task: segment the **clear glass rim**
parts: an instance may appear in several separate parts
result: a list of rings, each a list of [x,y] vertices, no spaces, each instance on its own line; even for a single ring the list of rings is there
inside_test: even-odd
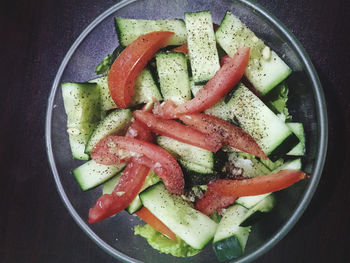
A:
[[[261,14],[265,19],[280,31],[299,55],[305,66],[305,70],[310,78],[315,96],[316,115],[319,129],[318,148],[314,170],[309,183],[299,204],[293,214],[281,228],[263,245],[251,253],[233,261],[237,263],[250,262],[257,258],[269,250],[289,232],[301,216],[310,202],[319,182],[325,161],[327,149],[328,137],[328,125],[326,105],[321,84],[316,71],[308,55],[301,44],[291,32],[273,15],[259,4],[252,0],[236,0],[251,8],[257,13]],[[119,9],[138,0],[125,0],[116,4],[101,14],[91,23],[86,28],[75,41],[65,56],[58,70],[53,83],[48,101],[46,116],[45,135],[47,155],[57,188],[61,198],[71,215],[78,225],[94,242],[112,256],[124,262],[141,262],[130,257],[120,252],[105,242],[97,235],[92,230],[77,213],[68,198],[61,183],[54,158],[52,149],[51,138],[52,112],[54,103],[54,99],[64,71],[72,55],[85,38],[99,23]]]

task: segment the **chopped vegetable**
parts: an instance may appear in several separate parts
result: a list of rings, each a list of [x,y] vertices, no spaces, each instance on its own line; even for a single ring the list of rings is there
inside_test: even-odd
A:
[[[185,114],[196,113],[200,112],[212,106],[216,103],[228,93],[238,82],[242,77],[246,69],[249,57],[249,48],[240,47],[237,52],[230,62],[223,65],[217,72],[197,94],[196,97],[189,101],[175,107],[172,103],[166,102],[161,108],[156,111],[156,113],[164,118],[175,118]]]
[[[177,238],[175,234],[165,225],[156,217],[145,207],[143,207],[138,211],[136,212],[137,216],[150,225],[155,229],[169,238],[174,241],[177,242]]]
[[[124,18],[116,18],[116,27],[120,45],[96,67],[95,72],[104,75],[87,83],[63,83],[63,94],[68,121],[68,133],[76,139],[71,144],[73,157],[91,161],[72,171],[84,191],[104,182],[118,172],[117,176],[106,183],[103,194],[89,211],[89,223],[98,222],[125,209],[130,213],[135,213],[148,224],[135,227],[135,233],[144,237],[152,247],[164,253],[179,257],[194,256],[213,239],[213,248],[219,260],[229,260],[241,256],[245,248],[253,220],[256,211],[269,212],[275,204],[271,192],[282,190],[305,178],[306,174],[299,170],[285,170],[302,168],[300,159],[284,163],[285,154],[303,154],[305,149],[289,152],[299,140],[284,121],[292,119],[287,110],[288,89],[284,82],[278,85],[290,72],[289,68],[275,52],[271,50],[231,13],[227,12],[220,26],[215,24],[213,33],[211,11],[185,13],[185,20],[144,20]],[[128,119],[120,124],[119,112],[125,112]],[[180,45],[175,48],[161,49],[168,45]],[[154,174],[155,180],[149,179],[148,174]],[[235,34],[231,32],[241,32],[242,36]],[[118,111],[111,112],[116,106]]]
[[[132,43],[126,47],[113,63],[108,75],[108,84],[111,96],[114,101],[119,108],[127,108],[129,105],[134,94],[134,87],[135,81],[139,73],[141,72],[148,62],[159,49],[166,46],[171,38],[174,34],[173,32],[161,31],[156,31],[141,36]]]
[[[137,195],[140,190],[149,171],[147,167],[133,162],[129,162],[123,173],[121,178],[117,185],[112,194],[105,194],[100,197],[97,201],[94,207],[89,210],[89,224],[98,222],[119,212],[125,209],[129,204]]]
[[[180,52],[186,54],[188,54],[188,48],[187,44],[180,46],[173,49],[171,50],[174,52]]]
[[[135,235],[139,235],[145,238],[149,244],[151,246],[155,249],[161,252],[161,253],[170,254],[176,257],[189,257],[197,254],[202,250],[196,249],[187,244],[186,242],[179,238],[177,242],[174,241],[166,237],[148,224],[142,225],[135,226],[134,231]]]
[[[211,183],[208,185],[209,189],[219,194],[218,195],[239,197],[244,196],[259,195],[281,190],[290,186],[306,177],[306,175],[304,172],[297,170],[281,170],[281,171],[267,175],[248,179],[238,180],[221,179]]]
[[[119,160],[134,157],[134,161],[144,164],[156,172],[162,179],[166,187],[171,193],[182,194],[184,187],[184,178],[180,166],[172,156],[166,151],[158,146],[148,142],[132,138],[117,136],[108,136],[100,141],[96,146],[91,154],[91,158],[97,162],[103,164],[109,163],[111,159],[115,159]],[[125,151],[127,152],[127,156],[125,158]]]
[[[250,135],[240,128],[225,121],[217,117],[204,114],[191,114],[189,115],[185,115],[180,118],[184,123],[202,132],[207,134],[216,135],[223,143],[227,144],[232,147],[264,159],[268,159],[266,155],[255,141]]]
[[[154,135],[148,127],[143,123],[137,120],[134,120],[132,124],[129,127],[125,136],[131,138],[135,138],[141,140],[152,142],[154,141],[155,137]]]
[[[197,130],[184,125],[176,121],[172,120],[168,120],[156,117],[154,114],[143,111],[134,111],[133,115],[136,119],[145,124],[153,131],[159,134],[164,135],[188,144],[210,151],[215,152],[221,148],[221,144],[219,140],[215,136],[207,135]]]
[[[203,197],[196,202],[195,209],[196,209],[207,215],[211,215],[216,211],[220,211],[221,209],[233,204],[236,199],[235,197],[229,196],[223,196],[215,192],[208,189],[205,193]]]

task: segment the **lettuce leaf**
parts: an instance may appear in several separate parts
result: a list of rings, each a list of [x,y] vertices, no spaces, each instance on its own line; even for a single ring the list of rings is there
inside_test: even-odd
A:
[[[126,47],[119,46],[111,53],[113,54],[109,54],[96,66],[95,70],[96,74],[102,74],[107,75],[110,68],[115,60],[124,49]]]
[[[275,112],[283,121],[291,121],[291,117],[288,111],[287,105],[288,97],[288,92],[289,92],[287,84],[284,82],[282,82],[269,93],[269,101],[267,105],[269,106],[271,110]]]
[[[154,228],[147,224],[145,225],[138,225],[134,227],[134,234],[139,235],[145,238],[149,244],[151,246],[155,249],[163,253],[170,254],[176,257],[187,257],[192,256],[197,254],[202,250],[195,249],[190,246],[184,241],[178,237],[178,242],[173,241],[154,229]]]

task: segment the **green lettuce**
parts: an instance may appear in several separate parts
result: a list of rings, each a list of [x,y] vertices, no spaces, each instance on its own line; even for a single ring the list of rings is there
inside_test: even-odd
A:
[[[268,106],[284,121],[291,121],[291,117],[288,111],[287,105],[288,97],[288,92],[289,92],[287,84],[284,82],[282,82],[269,93],[269,99]]]
[[[178,242],[173,241],[154,229],[154,228],[147,224],[145,225],[138,225],[134,227],[134,234],[139,235],[143,237],[148,241],[149,245],[163,253],[170,254],[176,257],[187,257],[192,256],[197,254],[202,250],[195,249],[190,246],[184,241],[178,237]]]
[[[124,49],[126,47],[119,46],[111,53],[113,54],[109,54],[96,66],[95,71],[98,74],[103,74],[107,75],[108,72],[112,65],[115,60]]]

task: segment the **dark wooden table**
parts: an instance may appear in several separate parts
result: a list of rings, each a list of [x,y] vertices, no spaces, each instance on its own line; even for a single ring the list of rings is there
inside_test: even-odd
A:
[[[45,150],[44,131],[45,114],[48,96],[52,82],[61,61],[72,43],[86,26],[99,14],[115,3],[111,0],[61,0],[57,1],[33,0],[6,0],[1,2],[0,12],[1,44],[0,129],[0,209],[0,262],[117,262],[93,243],[75,223],[62,203],[55,186],[48,163]],[[319,187],[308,209],[290,233],[275,247],[256,261],[261,263],[268,262],[350,262],[350,174],[347,166],[350,162],[350,88],[348,81],[350,74],[350,55],[349,26],[350,8],[347,0],[259,0],[261,4],[273,13],[290,28],[308,52],[318,72],[323,85],[327,102],[329,121],[329,145],[327,161]]]

